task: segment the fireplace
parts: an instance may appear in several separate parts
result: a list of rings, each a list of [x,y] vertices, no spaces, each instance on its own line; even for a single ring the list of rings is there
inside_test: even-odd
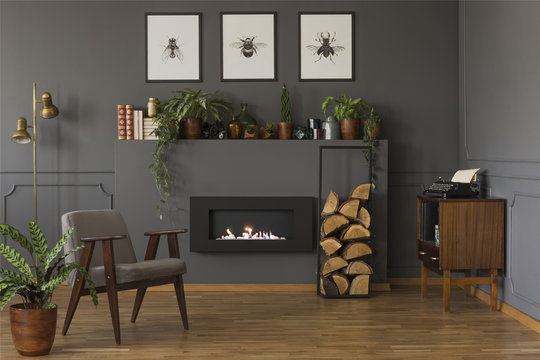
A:
[[[309,197],[190,197],[190,251],[195,252],[260,252],[271,251],[278,252],[313,251],[314,238],[315,198]]]

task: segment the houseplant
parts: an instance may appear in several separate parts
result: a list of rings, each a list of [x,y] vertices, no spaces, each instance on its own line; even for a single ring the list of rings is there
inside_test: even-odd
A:
[[[31,242],[14,227],[4,224],[0,225],[0,234],[10,238],[29,252],[33,259],[32,265],[14,248],[0,242],[0,253],[18,272],[0,267],[0,309],[4,308],[9,301],[16,295],[20,295],[24,302],[10,306],[10,317],[12,336],[15,347],[20,354],[34,356],[48,354],[53,344],[56,329],[57,307],[52,301],[53,292],[68,276],[72,270],[76,269],[81,272],[89,286],[89,292],[96,307],[98,301],[94,284],[85,268],[76,262],[65,264],[61,262],[66,256],[79,250],[85,246],[79,246],[60,256],[61,251],[71,235],[73,229],[69,230],[52,249],[49,249],[47,242],[41,230],[34,222],[30,222],[29,229],[31,237]]]
[[[361,118],[366,116],[367,111],[369,110],[369,106],[363,99],[359,98],[356,99],[348,98],[344,93],[337,98],[330,96],[327,97],[322,104],[322,109],[325,116],[327,116],[326,111],[331,104],[335,104],[333,114],[336,118],[341,120],[341,135],[344,140],[352,140],[360,138],[362,126]]]
[[[289,93],[285,83],[284,83],[282,87],[281,100],[281,110],[280,112],[281,120],[278,124],[278,134],[280,139],[284,140],[291,139],[293,130],[293,125],[290,112],[290,102]]]
[[[216,92],[212,93],[206,93],[201,90],[195,91],[187,88],[184,90],[172,92],[176,95],[165,101],[161,106],[161,112],[154,118],[154,122],[157,126],[151,133],[157,137],[156,143],[152,157],[153,161],[149,167],[154,179],[155,185],[160,197],[159,204],[155,207],[161,220],[166,209],[170,210],[168,204],[168,199],[170,195],[170,182],[171,178],[166,163],[166,156],[171,145],[176,142],[179,136],[181,127],[186,138],[191,139],[195,139],[199,138],[201,134],[202,122],[207,120],[210,114],[217,120],[221,121],[223,111],[232,112],[231,104],[218,96]]]
[[[182,125],[184,136],[188,139],[199,139],[201,132],[202,122],[207,120],[209,115],[212,115],[216,120],[221,121],[222,117],[222,112],[226,111],[232,114],[231,104],[217,95],[217,92],[211,93],[202,92],[202,90],[195,91],[187,88],[185,90],[177,91],[172,91],[175,95],[164,103],[162,107],[164,111],[173,113],[176,117],[178,121],[182,121]]]

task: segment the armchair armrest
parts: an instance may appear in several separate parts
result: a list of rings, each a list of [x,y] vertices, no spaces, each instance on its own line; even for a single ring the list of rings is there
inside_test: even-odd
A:
[[[83,242],[93,242],[111,240],[117,240],[121,239],[126,238],[126,235],[113,235],[109,236],[105,236],[87,237],[81,238],[79,239]]]
[[[163,235],[176,234],[183,233],[187,233],[187,229],[175,229],[173,230],[165,230],[157,231],[145,232],[144,235],[147,236]]]

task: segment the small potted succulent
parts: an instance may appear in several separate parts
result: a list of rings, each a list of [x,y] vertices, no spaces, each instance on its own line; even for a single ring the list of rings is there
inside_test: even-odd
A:
[[[291,118],[290,107],[290,102],[289,93],[287,89],[285,82],[282,87],[281,102],[281,109],[280,113],[281,117],[281,121],[278,124],[278,134],[280,139],[285,140],[292,138],[293,128],[293,123]]]
[[[262,139],[268,139],[273,138],[275,133],[276,127],[275,123],[266,123],[265,126],[261,127],[259,130],[259,137]]]
[[[326,112],[329,106],[333,103],[335,104],[333,114],[335,117],[341,121],[341,135],[344,140],[352,140],[360,138],[362,131],[362,124],[361,119],[367,115],[367,111],[369,111],[369,106],[363,99],[359,98],[356,99],[348,98],[344,93],[337,98],[330,96],[326,97],[322,105],[322,109],[326,118]]]
[[[32,356],[45,355],[49,353],[54,341],[57,318],[57,305],[51,301],[53,292],[61,283],[67,279],[72,270],[80,271],[89,285],[89,292],[95,306],[98,301],[94,284],[85,268],[76,262],[65,264],[61,261],[70,254],[80,250],[83,246],[79,246],[64,254],[60,255],[71,234],[73,229],[69,230],[51,250],[41,230],[34,222],[30,222],[29,229],[31,237],[31,242],[14,227],[4,224],[0,225],[0,234],[10,238],[28,252],[33,260],[33,264],[29,262],[15,248],[0,242],[0,254],[18,271],[13,271],[7,268],[0,268],[0,309],[3,309],[12,298],[19,295],[24,302],[10,305],[10,319],[12,338],[16,349],[21,355]]]

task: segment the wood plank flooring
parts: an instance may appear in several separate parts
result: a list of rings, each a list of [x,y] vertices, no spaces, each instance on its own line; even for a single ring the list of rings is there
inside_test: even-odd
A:
[[[60,305],[56,339],[49,359],[259,359],[375,359],[402,359],[429,360],[448,359],[465,360],[488,359],[540,359],[540,335],[500,312],[491,312],[488,305],[475,298],[466,298],[462,290],[453,287],[450,313],[442,313],[442,287],[436,286],[428,288],[428,300],[421,302],[420,288],[416,286],[393,286],[392,292],[376,292],[368,299],[323,299],[309,292],[276,293],[260,292],[248,293],[186,292],[190,331],[184,331],[173,292],[148,292],[136,323],[129,323],[135,292],[122,292],[119,296],[122,345],[115,345],[106,297],[101,293],[99,307],[95,310],[88,297],[82,298],[67,336],[60,335],[69,296],[68,289],[62,286],[56,293],[55,300]],[[2,360],[22,358],[18,356],[11,342],[8,310],[0,312],[0,356]]]

